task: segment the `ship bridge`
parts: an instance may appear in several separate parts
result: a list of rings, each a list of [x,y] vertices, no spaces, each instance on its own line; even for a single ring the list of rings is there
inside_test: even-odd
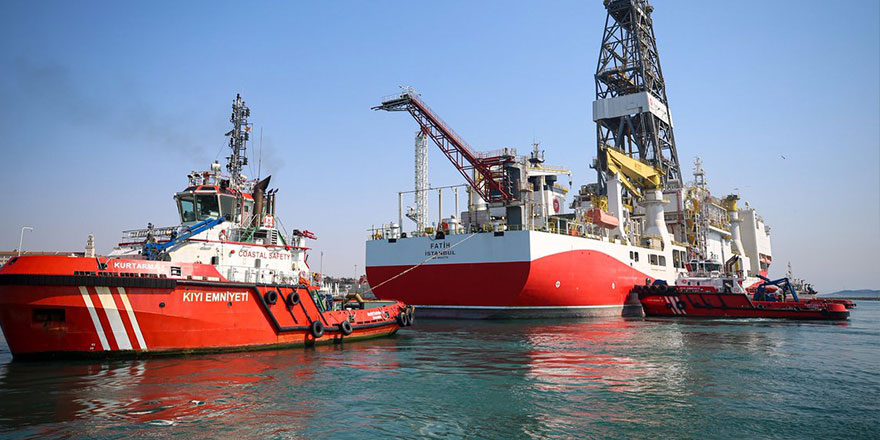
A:
[[[187,187],[184,191],[174,194],[182,224],[189,225],[209,219],[215,219],[222,216],[235,222],[240,222],[242,212],[246,219],[253,210],[254,201],[250,195],[231,190],[227,187],[215,185],[196,185]]]

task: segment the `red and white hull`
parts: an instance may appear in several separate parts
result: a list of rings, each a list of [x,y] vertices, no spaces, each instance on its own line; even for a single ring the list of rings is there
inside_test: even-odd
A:
[[[118,259],[109,261],[102,270],[95,258],[48,257],[20,257],[0,268],[0,324],[13,355],[18,358],[76,355],[137,355],[151,353],[175,353],[256,349],[326,343],[383,336],[395,333],[400,327],[398,315],[409,312],[402,303],[391,301],[358,309],[321,311],[313,299],[308,286],[252,284],[228,282],[210,265]],[[323,328],[317,337],[314,326]]]
[[[672,262],[671,249],[664,252],[582,237],[531,231],[508,231],[503,234],[487,233],[450,235],[438,240],[431,237],[417,237],[368,241],[366,247],[366,270],[368,279],[375,295],[380,298],[396,298],[419,307],[419,317],[482,318],[620,315],[632,286],[656,279],[674,279],[678,272],[672,265],[660,267],[649,263],[649,253],[667,255],[665,259]],[[640,308],[637,299],[631,303],[636,308]],[[638,262],[631,252],[639,252]]]
[[[635,290],[642,304],[646,316],[663,317],[741,318],[759,318],[809,320],[847,320],[850,314],[845,305],[821,300],[754,301],[748,294],[741,292],[722,293],[709,286],[638,286]]]

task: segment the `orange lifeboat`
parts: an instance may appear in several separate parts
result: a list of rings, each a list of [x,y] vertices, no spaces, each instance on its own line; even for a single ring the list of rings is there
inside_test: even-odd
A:
[[[612,229],[619,226],[619,222],[618,218],[609,213],[603,211],[599,209],[593,209],[587,210],[587,217],[590,222],[597,224],[608,229]]]

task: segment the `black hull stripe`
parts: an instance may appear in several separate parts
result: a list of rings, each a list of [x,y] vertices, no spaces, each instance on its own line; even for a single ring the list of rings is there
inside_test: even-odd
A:
[[[179,280],[164,278],[140,277],[100,276],[66,275],[23,274],[0,274],[0,285],[36,285],[59,286],[99,286],[133,288],[162,289],[175,289]]]

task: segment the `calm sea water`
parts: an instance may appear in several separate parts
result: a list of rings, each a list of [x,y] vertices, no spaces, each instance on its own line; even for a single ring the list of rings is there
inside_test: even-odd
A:
[[[319,348],[127,361],[14,363],[4,342],[0,344],[0,437],[153,438],[498,438],[880,438],[880,302],[861,301],[846,324],[722,320],[608,319],[585,321],[419,321],[393,338]]]

